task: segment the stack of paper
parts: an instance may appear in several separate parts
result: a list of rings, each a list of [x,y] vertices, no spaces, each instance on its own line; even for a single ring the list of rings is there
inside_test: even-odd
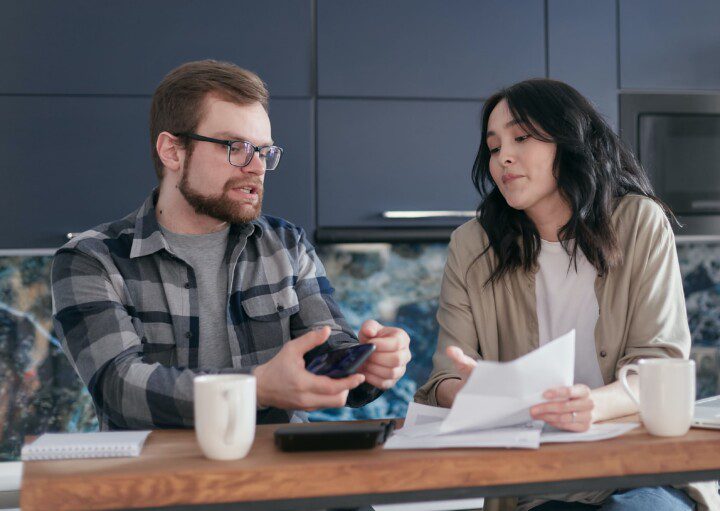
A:
[[[80,458],[131,457],[139,456],[150,431],[114,431],[112,432],[73,433],[46,433],[42,435],[31,444],[23,445],[20,456],[23,461]]]
[[[440,408],[411,403],[402,429],[398,430],[385,444],[386,449],[492,447],[537,448],[544,442],[596,441],[618,436],[638,426],[638,423],[606,424],[593,424],[588,432],[581,433],[567,432],[544,427],[541,421],[532,421],[529,411],[530,407],[545,401],[541,395],[550,388],[573,385],[575,330],[516,360],[504,363],[498,362],[479,361],[465,385],[458,394],[451,409]]]

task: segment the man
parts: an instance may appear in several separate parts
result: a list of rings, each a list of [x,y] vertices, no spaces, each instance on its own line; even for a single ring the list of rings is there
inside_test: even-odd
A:
[[[134,214],[83,233],[58,250],[52,266],[53,321],[66,353],[91,394],[102,429],[193,427],[193,377],[210,373],[253,373],[257,379],[258,423],[301,421],[307,410],[347,405],[357,407],[373,400],[402,376],[410,356],[407,333],[366,320],[359,332],[359,342],[377,345],[374,353],[357,374],[338,380],[305,371],[305,360],[334,347],[358,342],[337,307],[322,265],[304,232],[286,221],[261,215],[265,171],[275,170],[283,151],[274,145],[267,111],[268,93],[258,76],[229,63],[201,60],[180,66],[165,77],[152,98],[150,129],[153,158],[160,185]]]

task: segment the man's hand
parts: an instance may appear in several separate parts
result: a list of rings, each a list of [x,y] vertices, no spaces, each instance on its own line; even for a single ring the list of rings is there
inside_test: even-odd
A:
[[[356,374],[340,379],[333,379],[329,377],[315,375],[306,370],[303,355],[311,349],[324,343],[329,337],[331,330],[328,326],[312,331],[285,344],[278,354],[266,363],[255,368],[254,373],[257,379],[257,401],[260,406],[271,406],[283,409],[300,409],[309,411],[322,408],[335,408],[345,406],[349,390],[353,389],[365,381],[364,374]]]
[[[409,347],[410,339],[407,333],[402,329],[393,327],[385,327],[373,320],[368,320],[363,323],[359,333],[360,344],[371,343],[375,345],[376,349],[360,369],[358,373],[364,375],[366,382],[380,389],[390,389],[404,375],[407,363],[411,360],[411,353]]]

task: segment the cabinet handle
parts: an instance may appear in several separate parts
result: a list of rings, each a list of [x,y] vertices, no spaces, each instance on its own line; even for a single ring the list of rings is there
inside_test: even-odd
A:
[[[70,240],[80,234],[79,232],[67,232],[65,236],[67,240]]]
[[[476,216],[476,212],[469,210],[457,210],[453,211],[449,210],[439,210],[435,211],[385,211],[381,214],[383,218],[392,219],[416,219],[439,218],[472,218]]]
[[[714,200],[698,200],[690,202],[692,209],[717,210],[720,210],[720,201]]]

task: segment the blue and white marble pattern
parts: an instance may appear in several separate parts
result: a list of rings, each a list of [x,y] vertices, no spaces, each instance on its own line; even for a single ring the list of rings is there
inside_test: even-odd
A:
[[[52,333],[49,276],[51,257],[0,257],[0,460],[17,460],[23,437],[49,431],[77,431],[96,430],[98,426],[90,397],[65,356]]]
[[[52,332],[49,281],[51,257],[28,256],[24,257],[0,257],[0,460],[16,460],[23,437],[49,431],[86,431],[98,429],[89,395],[68,362]],[[443,268],[447,252],[446,244],[386,244],[332,245],[319,247],[318,251],[336,292],[336,298],[351,325],[357,330],[365,319],[374,318],[385,324],[402,327],[410,334],[413,359],[403,380],[376,401],[360,409],[343,408],[313,412],[312,420],[325,420],[402,417],[416,389],[429,375],[438,329],[435,318]],[[698,397],[720,394],[720,244],[679,244],[678,254],[686,295],[689,323],[693,338],[692,356],[698,365]]]

